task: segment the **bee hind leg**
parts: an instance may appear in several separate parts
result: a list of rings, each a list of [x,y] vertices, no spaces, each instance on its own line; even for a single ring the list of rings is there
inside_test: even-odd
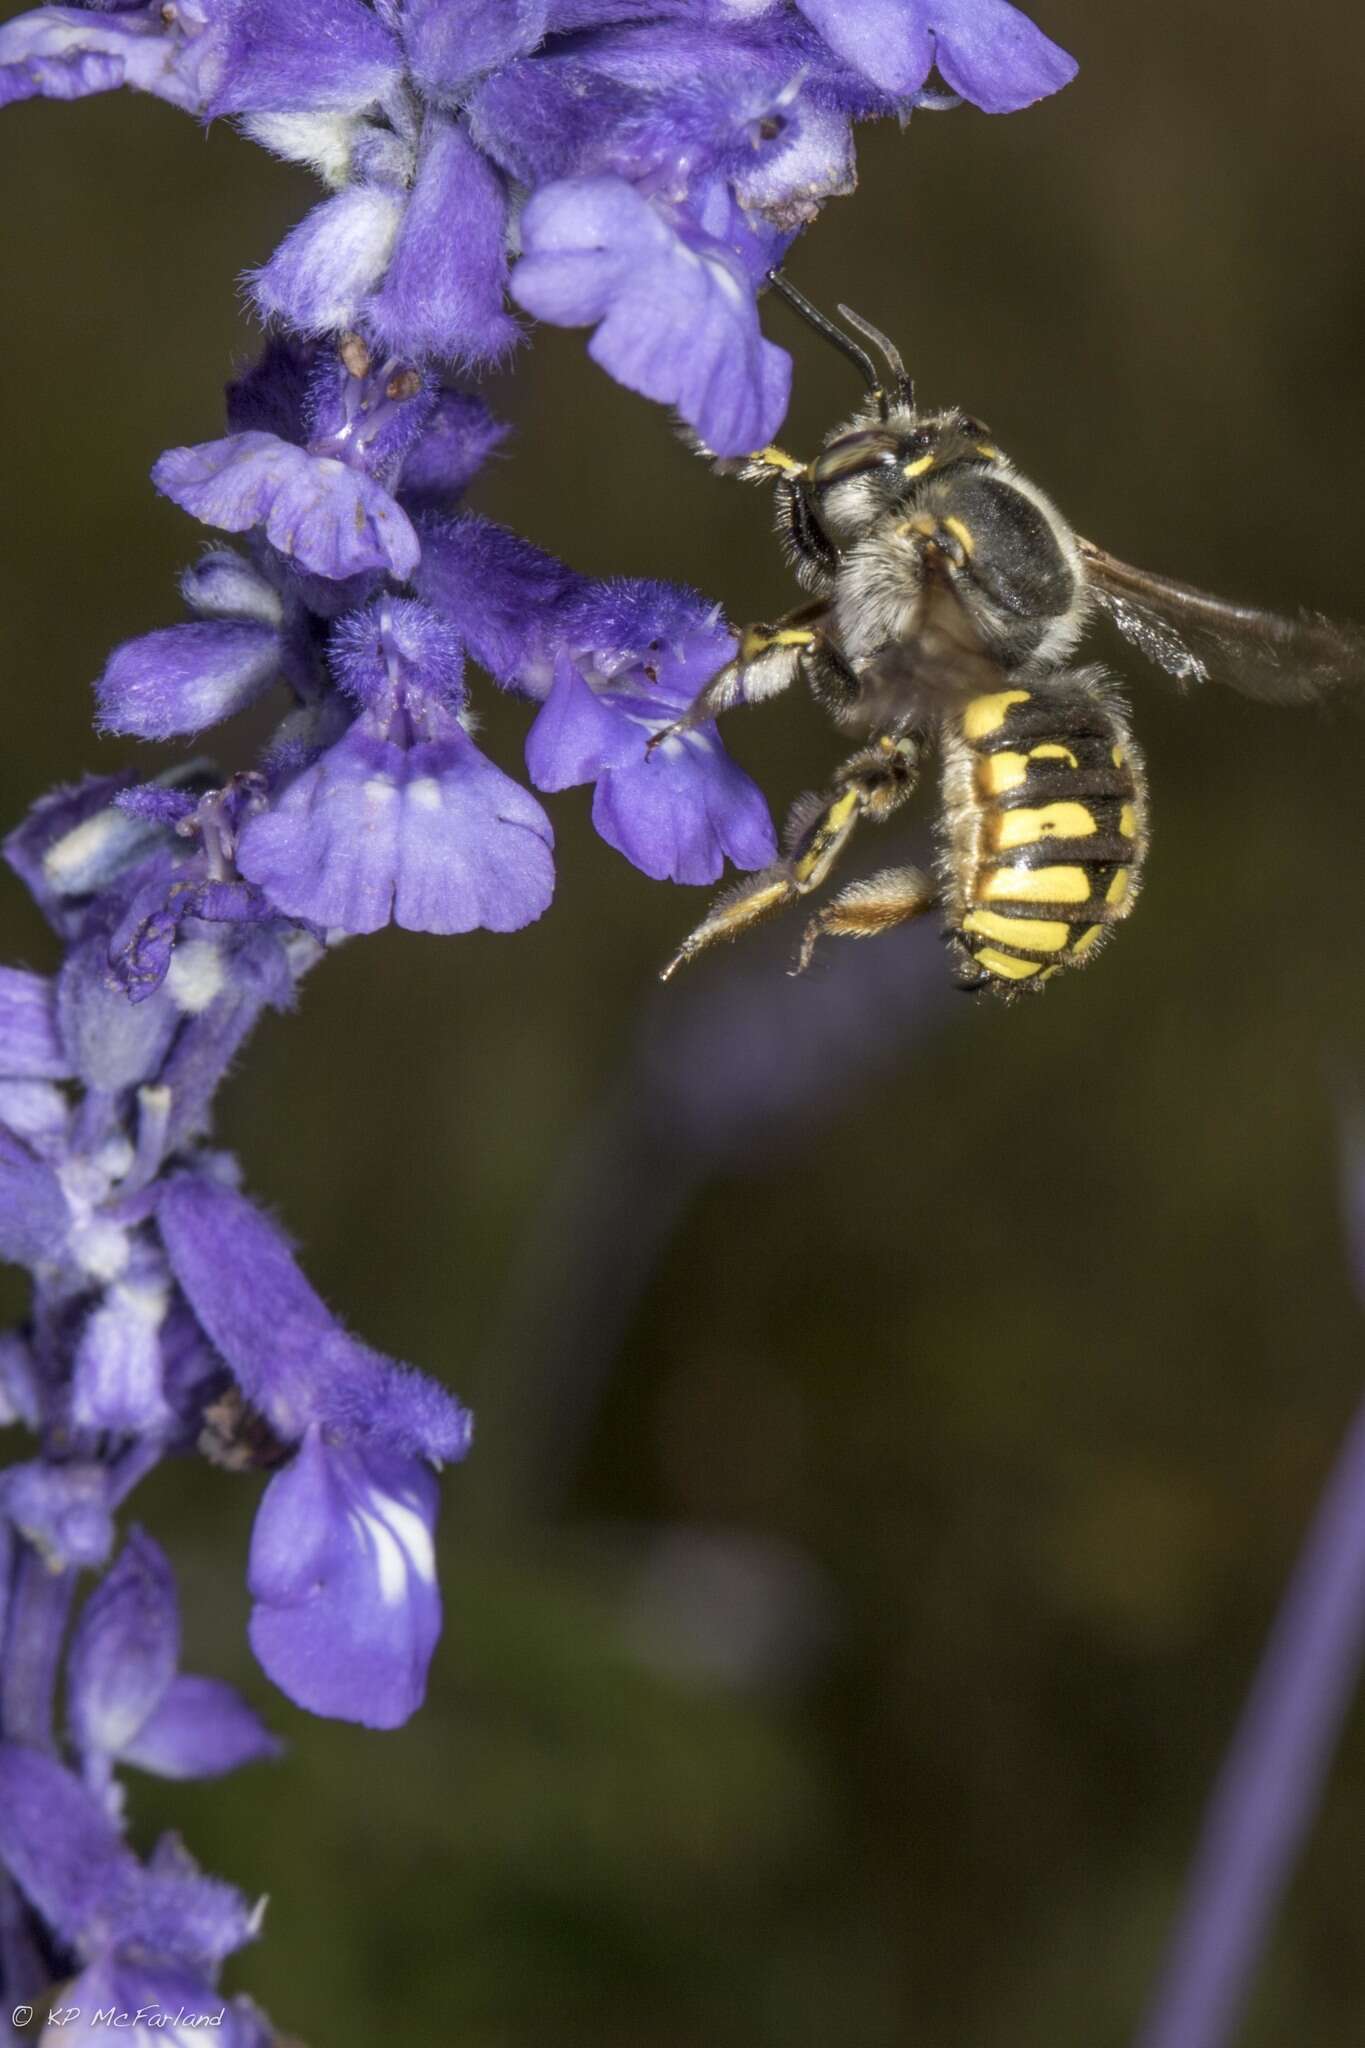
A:
[[[793,808],[786,827],[787,855],[775,865],[725,894],[682,944],[660,975],[665,981],[694,956],[717,942],[734,938],[823,884],[862,817],[884,818],[911,794],[922,749],[917,736],[884,736],[846,762],[829,790],[819,797],[802,799]]]
[[[847,886],[807,923],[796,965],[789,971],[796,976],[807,970],[817,942],[824,936],[871,937],[926,914],[935,907],[939,896],[934,881],[920,870],[911,867],[885,870]]]

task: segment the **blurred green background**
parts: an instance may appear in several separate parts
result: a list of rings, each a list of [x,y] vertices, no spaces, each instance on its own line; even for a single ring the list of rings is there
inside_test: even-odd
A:
[[[1339,1116],[1361,1082],[1361,728],[1176,690],[1107,646],[1129,674],[1153,787],[1154,847],[1141,911],[1093,972],[1011,1011],[942,995],[934,934],[906,934],[903,986],[833,959],[808,987],[781,978],[796,925],[657,993],[653,974],[706,897],[646,881],[591,835],[583,792],[552,800],[562,878],[552,913],[519,938],[382,936],[348,946],[316,973],[298,1017],[268,1020],[224,1100],[219,1130],[302,1244],[311,1277],[370,1342],[433,1369],[478,1409],[476,1456],[447,1482],[441,1551],[449,1614],[425,1713],[398,1736],[311,1723],[275,1697],[244,1651],[242,1565],[257,1485],[186,1467],[157,1474],[136,1505],[182,1571],[191,1666],[236,1678],[295,1745],[287,1763],[209,1787],[133,1786],[138,1829],[178,1826],[207,1865],[271,1897],[266,1938],[233,1975],[312,2048],[397,2038],[483,2048],[1029,2047],[1124,2042],[1157,1962],[1209,1781],[1360,1379],[1361,1331],[1339,1225]],[[1126,9],[1050,0],[1039,16],[1083,66],[1059,100],[1007,120],[965,111],[862,132],[859,193],[829,207],[790,265],[818,302],[846,298],[900,338],[926,397],[970,406],[1078,523],[1121,555],[1234,595],[1362,617],[1364,14],[1350,1],[1154,0]],[[128,757],[89,732],[89,684],[115,641],[180,616],[173,579],[202,536],[145,481],[160,449],[218,433],[222,379],[253,347],[236,282],[311,200],[305,177],[145,99],[12,108],[0,126],[7,217],[3,588],[11,735],[0,759],[0,817],[13,821],[46,785]],[[587,570],[686,578],[747,619],[780,610],[790,589],[759,497],[712,479],[654,409],[594,371],[578,333],[543,332],[489,395],[519,431],[472,501]],[[1355,2043],[1365,1994],[1365,1732],[1357,1715],[1258,1987],[1244,2042]],[[838,740],[796,699],[735,720],[729,739],[780,809],[834,760]],[[854,395],[849,369],[772,306],[764,323],[798,358],[788,444],[804,451]],[[767,1060],[758,1032],[809,1052],[818,1099],[748,1123],[724,1105]],[[15,883],[0,890],[0,958],[50,965],[49,940]],[[526,713],[483,689],[489,750],[515,769]]]

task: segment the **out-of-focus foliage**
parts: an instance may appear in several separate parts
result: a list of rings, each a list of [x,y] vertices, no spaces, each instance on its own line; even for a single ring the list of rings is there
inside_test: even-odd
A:
[[[1280,715],[1210,692],[1184,699],[1119,648],[1152,778],[1155,846],[1142,906],[1094,971],[1013,1012],[957,1004],[828,1124],[694,1191],[603,1380],[540,1388],[504,1297],[540,1200],[623,1069],[654,974],[701,899],[645,881],[592,839],[576,794],[555,800],[562,882],[554,910],[515,941],[384,936],[344,950],[312,980],[300,1017],[270,1021],[227,1099],[226,1135],[305,1245],[311,1277],[373,1342],[443,1375],[479,1410],[479,1439],[443,1520],[449,1618],[426,1716],[390,1739],[290,1720],[291,1759],[224,1788],[139,1788],[138,1814],[182,1827],[207,1865],[273,1892],[271,1937],[238,1976],[316,2048],[401,2036],[499,2048],[855,2042],[1007,2048],[1123,2040],[1138,2014],[1212,1773],[1300,1532],[1358,1389],[1361,1336],[1337,1226],[1335,1113],[1361,1066],[1360,779],[1365,727]],[[1042,23],[1083,65],[1059,100],[1002,123],[966,112],[864,137],[861,188],[800,243],[796,280],[823,304],[843,296],[899,338],[926,394],[972,407],[1086,532],[1130,559],[1256,601],[1365,617],[1356,454],[1365,446],[1358,91],[1365,26],[1345,0],[1309,0],[1298,33],[1331,63],[1287,62],[1283,13],[1268,2],[1114,10],[1058,0]],[[186,525],[144,482],[159,450],[216,433],[223,373],[248,341],[229,278],[266,253],[298,210],[305,183],[223,132],[203,138],[165,109],[110,103],[10,110],[0,141],[10,218],[4,547],[11,738],[0,764],[0,813],[11,819],[48,783],[126,755],[90,737],[88,684],[116,640],[173,619]],[[593,573],[671,574],[717,594],[736,617],[771,617],[789,588],[758,497],[714,480],[672,440],[661,417],[592,370],[578,335],[550,332],[495,396],[518,437],[478,504]],[[1365,1987],[1356,1878],[1365,1808],[1365,1750],[1352,1731],[1255,2003],[1246,2046],[1353,2039]],[[222,1660],[249,1512],[243,1489],[166,1473],[148,1491],[144,1518],[186,1558],[187,1663],[266,1689]],[[777,804],[823,775],[839,744],[807,706],[753,711],[730,739]],[[851,372],[768,311],[799,367],[788,443],[803,450],[851,397]],[[17,888],[0,893],[1,957],[50,964]],[[586,1250],[553,1232],[536,1255],[550,1295]],[[715,1540],[661,1576],[658,1536],[680,1528]],[[485,744],[514,767],[521,716],[495,704]],[[749,1587],[719,1658],[717,1587]],[[766,1656],[733,1650],[776,1611]],[[604,1271],[635,1249],[618,1222]],[[680,1001],[728,970],[702,962]]]

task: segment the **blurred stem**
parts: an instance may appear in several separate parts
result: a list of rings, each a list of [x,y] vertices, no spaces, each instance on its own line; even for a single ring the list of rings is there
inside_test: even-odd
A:
[[[1249,1993],[1263,1944],[1317,1806],[1365,1646],[1365,1403],[1353,1420],[1312,1524],[1210,1802],[1182,1909],[1157,1989],[1137,2040],[1137,2048],[1219,2048],[1229,2040]]]

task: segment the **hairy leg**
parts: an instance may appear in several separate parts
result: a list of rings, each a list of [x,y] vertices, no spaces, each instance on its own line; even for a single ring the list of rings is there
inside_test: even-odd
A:
[[[828,614],[827,602],[821,598],[802,605],[771,624],[753,624],[741,629],[737,656],[710,678],[681,717],[650,737],[646,751],[651,751],[666,739],[691,731],[739,704],[760,701],[788,689],[807,651],[818,641],[818,626]]]
[[[893,738],[885,735],[845,763],[827,792],[797,802],[788,821],[784,859],[724,895],[684,942],[660,976],[667,981],[686,961],[718,942],[734,938],[823,884],[861,819],[882,820],[912,793],[922,749],[921,740],[912,735]]]
[[[838,935],[856,937],[874,936],[923,915],[934,908],[939,896],[935,882],[922,871],[914,868],[887,869],[847,886],[808,922],[793,975],[806,971],[819,938]]]

